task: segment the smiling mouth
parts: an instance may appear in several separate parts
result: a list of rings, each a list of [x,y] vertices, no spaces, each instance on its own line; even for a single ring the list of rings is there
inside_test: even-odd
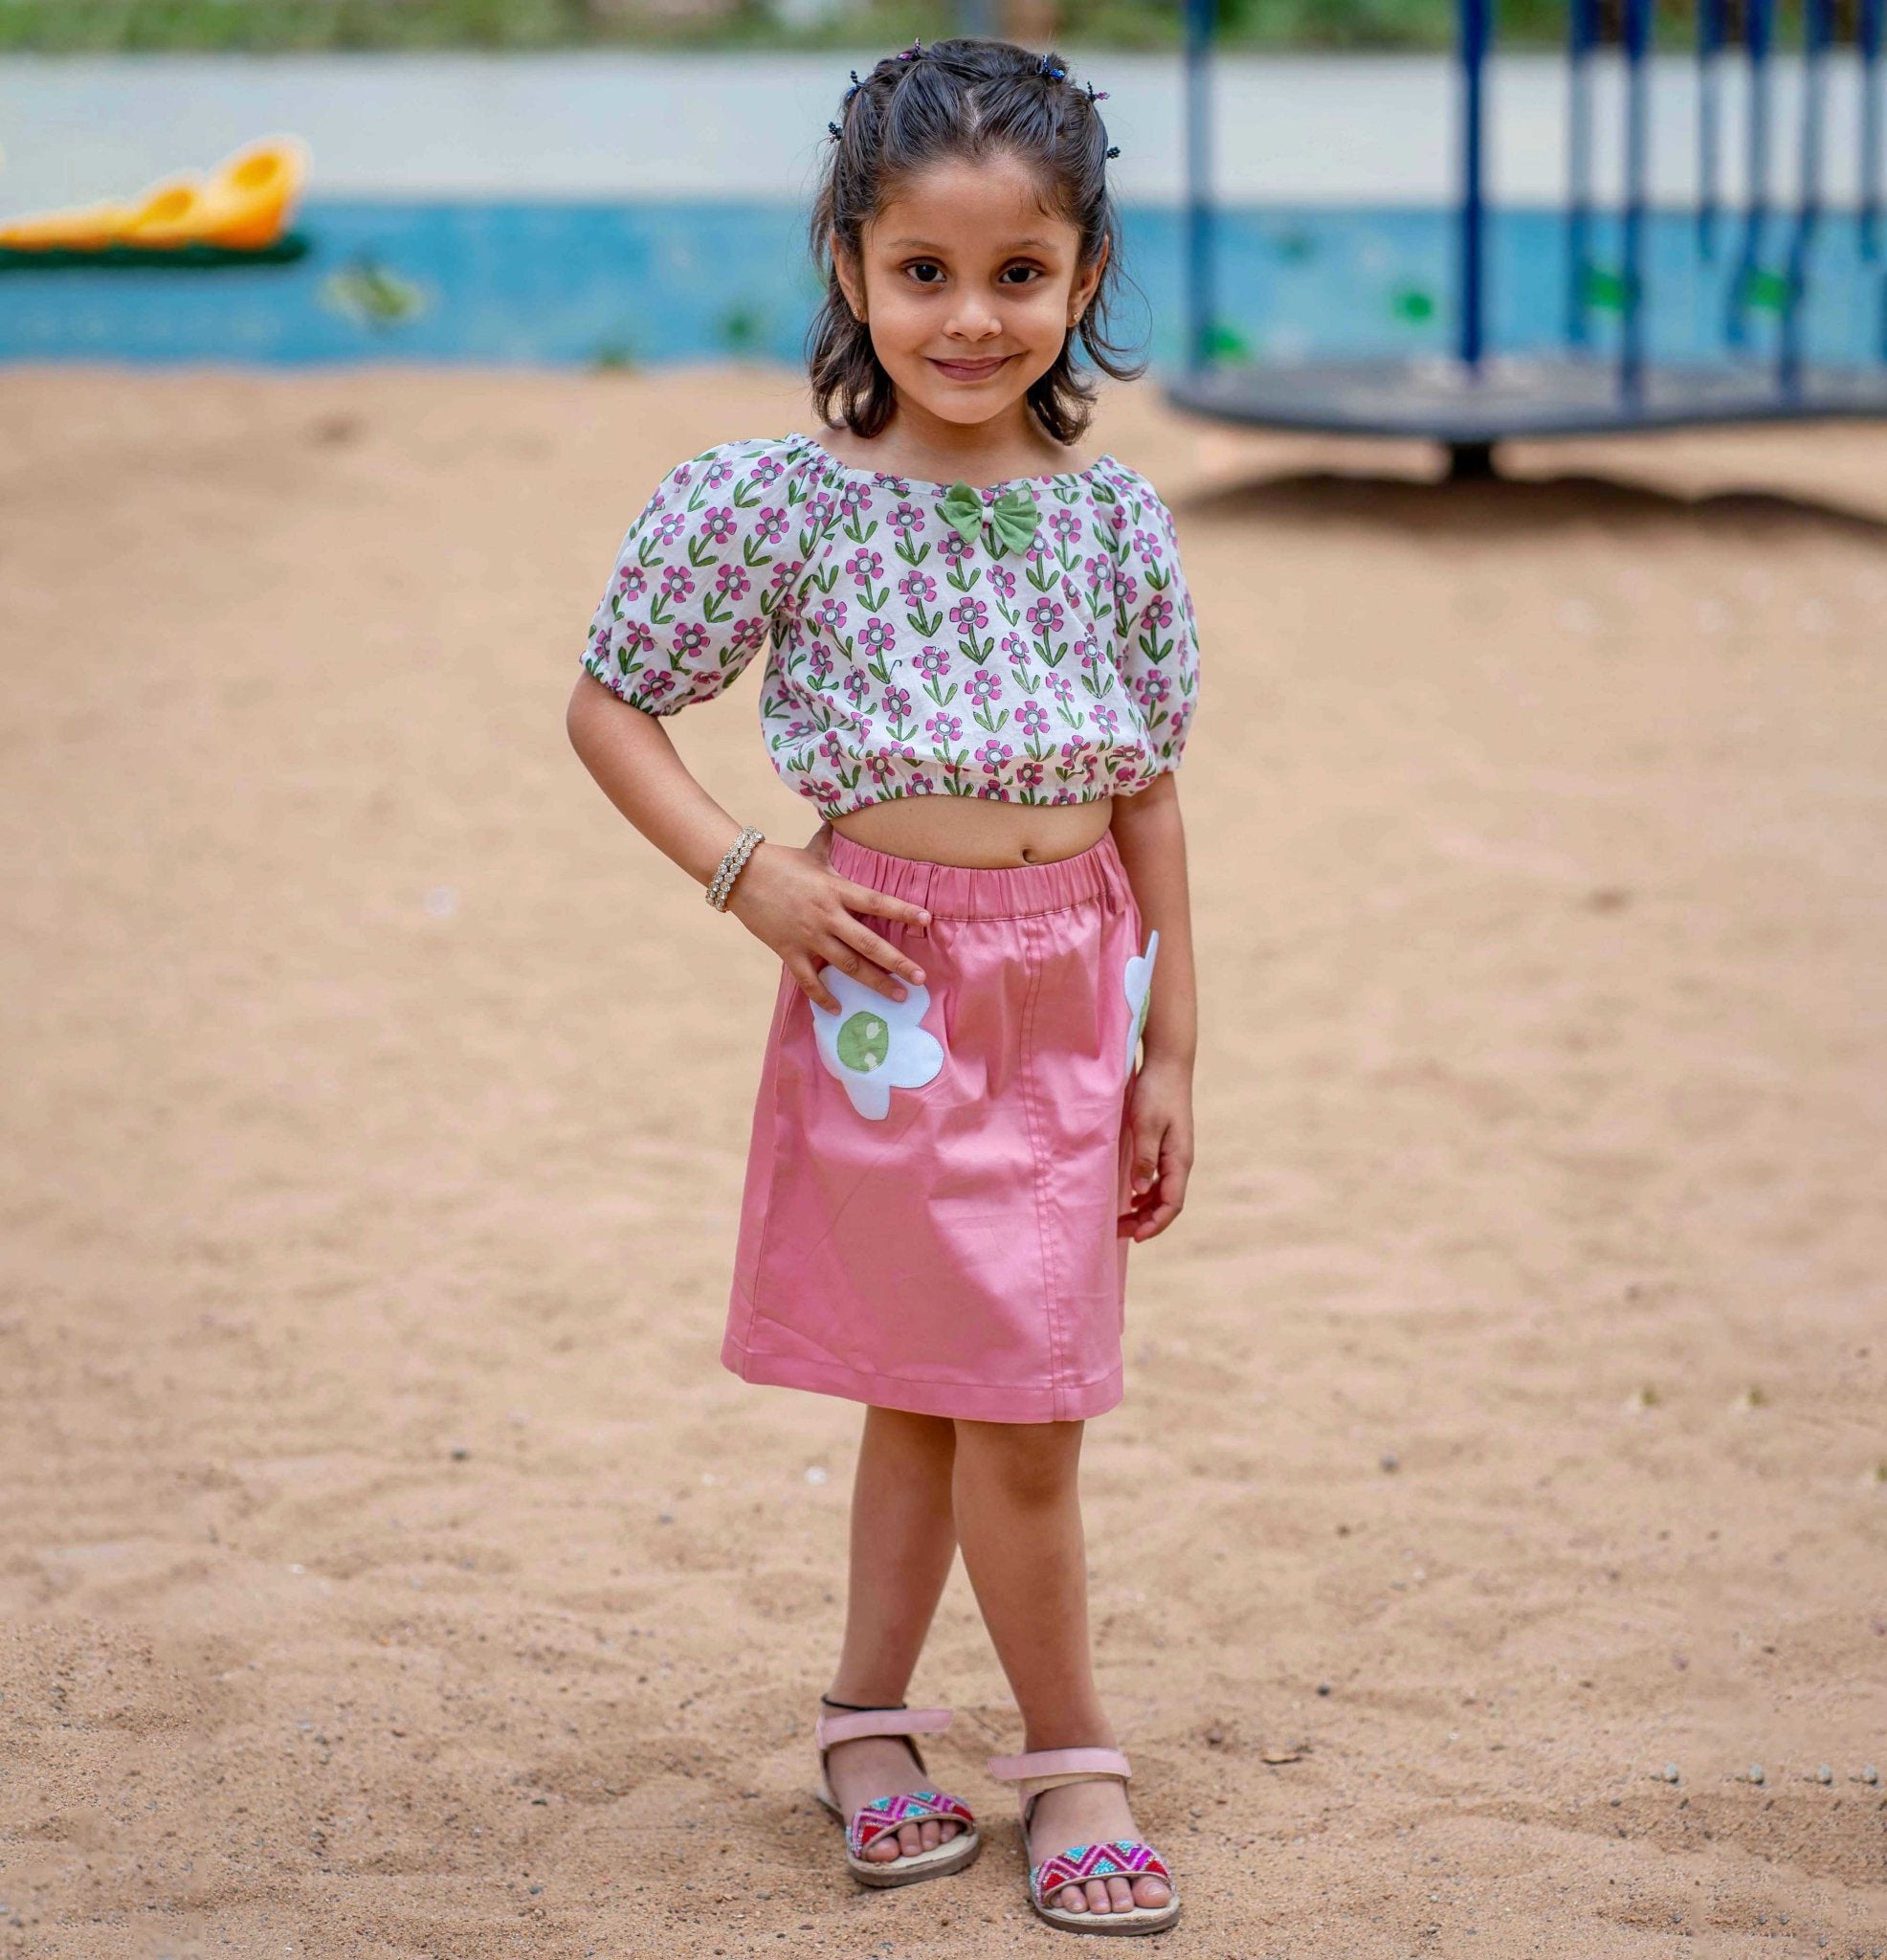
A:
[[[996,372],[1011,356],[987,358],[979,361],[966,361],[933,360],[932,365],[948,377],[963,380],[981,380]]]

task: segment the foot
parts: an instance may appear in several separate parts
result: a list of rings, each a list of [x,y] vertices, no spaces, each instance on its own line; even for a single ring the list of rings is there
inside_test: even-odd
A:
[[[1034,1801],[1028,1829],[1029,1861],[1032,1867],[1076,1845],[1139,1838],[1122,1781],[1112,1776],[1056,1787],[1041,1792]],[[1168,1904],[1172,1895],[1167,1882],[1156,1875],[1143,1874],[1132,1879],[1117,1874],[1057,1888],[1044,1903],[1074,1913],[1128,1910],[1136,1906],[1155,1908]]]
[[[862,1805],[877,1797],[905,1793],[936,1787],[919,1767],[915,1755],[903,1740],[895,1736],[864,1736],[832,1744],[825,1759],[831,1791],[849,1820]],[[930,1849],[952,1838],[962,1827],[956,1818],[928,1818],[904,1823],[895,1832],[882,1833],[860,1854],[865,1860],[887,1862],[899,1857]]]

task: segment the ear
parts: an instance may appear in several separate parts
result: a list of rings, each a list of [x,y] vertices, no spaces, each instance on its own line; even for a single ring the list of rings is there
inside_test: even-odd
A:
[[[1070,296],[1071,331],[1085,311],[1097,289],[1110,255],[1111,241],[1104,234],[1100,253],[1091,265],[1080,269]]]
[[[834,269],[848,302],[855,318],[862,323],[866,317],[865,300],[858,266],[845,251],[836,231],[829,232],[829,245]]]

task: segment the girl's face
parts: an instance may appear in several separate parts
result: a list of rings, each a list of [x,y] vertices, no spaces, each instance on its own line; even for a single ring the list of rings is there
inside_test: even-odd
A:
[[[978,162],[942,162],[907,183],[863,231],[861,263],[851,263],[833,239],[834,261],[853,312],[867,323],[876,353],[899,390],[900,410],[914,409],[962,426],[1004,418],[1054,362],[1099,280],[1107,253],[1084,269],[1077,264],[1079,234],[1074,223],[1043,213],[1033,180],[1012,155]]]

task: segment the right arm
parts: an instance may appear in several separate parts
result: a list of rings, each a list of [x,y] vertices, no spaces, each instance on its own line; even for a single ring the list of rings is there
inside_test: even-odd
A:
[[[736,879],[725,909],[777,953],[810,999],[833,1012],[841,1005],[818,974],[828,961],[894,1000],[906,997],[897,976],[922,985],[923,969],[858,919],[850,906],[912,923],[928,922],[922,907],[833,874],[825,862],[825,829],[807,848],[764,841],[755,848]],[[587,672],[579,676],[566,711],[566,727],[573,748],[614,807],[652,843],[706,889],[743,828],[690,773],[658,718],[625,702]]]
[[[660,721],[690,703],[718,697],[768,639],[768,617],[792,583],[792,514],[771,477],[752,466],[767,446],[760,441],[726,445],[671,470],[625,538],[594,617],[565,722],[572,746],[617,811],[705,889],[743,829],[687,770]],[[854,908],[916,924],[925,919],[921,907],[834,875],[827,864],[825,826],[805,849],[763,841],[739,872],[726,908],[777,953],[811,1000],[833,1011],[840,1005],[818,975],[827,961],[894,1000],[905,997],[899,976],[921,985],[922,969],[854,915]]]

